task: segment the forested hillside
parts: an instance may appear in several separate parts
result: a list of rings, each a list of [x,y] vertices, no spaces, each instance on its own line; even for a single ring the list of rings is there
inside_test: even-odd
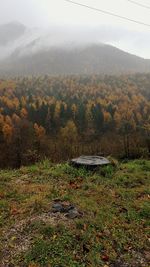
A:
[[[0,154],[0,166],[5,167],[16,167],[36,161],[44,157],[49,157],[53,161],[65,160],[74,156],[81,154],[96,154],[100,153],[109,154],[121,157],[133,157],[146,156],[150,151],[150,74],[138,74],[118,77],[112,76],[63,76],[51,78],[47,76],[39,77],[32,77],[0,81],[0,149],[4,152]]]

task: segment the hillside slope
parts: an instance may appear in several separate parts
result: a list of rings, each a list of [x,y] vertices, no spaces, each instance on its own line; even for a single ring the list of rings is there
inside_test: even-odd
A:
[[[10,57],[0,62],[0,75],[35,75],[46,74],[55,75],[78,74],[120,74],[125,73],[146,72],[150,72],[150,61],[130,54],[120,50],[112,46],[108,45],[91,45],[83,47],[70,48],[56,47],[44,49],[41,49],[33,53],[32,54],[33,47],[37,45],[35,45],[36,41],[28,45],[28,47],[18,48]],[[26,53],[26,48],[28,48],[28,53]]]
[[[96,28],[89,34],[82,30],[78,32],[74,28],[73,32],[67,29],[66,30],[60,27],[56,28],[51,27],[48,29],[29,28],[18,22],[11,22],[0,26],[0,77],[5,76],[36,75],[45,74],[56,75],[79,74],[81,75],[86,74],[119,74],[141,72],[150,72],[150,61],[128,53],[110,45],[106,45],[102,39],[100,33],[95,34]]]
[[[0,267],[17,266],[33,266],[53,267],[60,266],[64,267],[85,266],[137,267],[147,267],[150,259],[148,239],[148,221],[150,213],[148,203],[150,191],[149,190],[150,162],[145,160],[138,160],[120,164],[115,167],[108,166],[94,173],[81,169],[76,169],[66,164],[54,165],[47,161],[28,167],[23,167],[19,170],[9,171],[0,170],[0,206],[1,212],[0,220],[1,230],[0,235],[1,263]],[[63,209],[59,207],[63,204]]]

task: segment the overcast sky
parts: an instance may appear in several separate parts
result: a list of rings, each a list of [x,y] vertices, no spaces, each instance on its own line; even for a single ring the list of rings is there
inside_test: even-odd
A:
[[[89,34],[92,34],[92,31],[99,34],[99,41],[104,41],[134,54],[142,56],[146,58],[150,58],[150,27],[148,27],[129,22],[94,11],[78,6],[76,6],[63,0],[0,0],[0,25],[12,21],[18,21],[29,27],[48,28],[55,26],[60,27],[71,27],[78,32],[82,27],[82,35],[85,28],[86,35],[89,28]],[[73,0],[77,2],[99,8],[110,12],[149,24],[150,24],[150,9],[143,8],[135,5],[126,0]],[[150,6],[150,0],[134,0],[140,3]],[[79,38],[76,33],[76,38]]]

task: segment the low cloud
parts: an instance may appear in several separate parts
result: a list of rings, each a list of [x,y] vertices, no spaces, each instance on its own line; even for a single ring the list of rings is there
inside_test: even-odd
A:
[[[20,36],[11,42],[8,42],[7,45],[0,45],[0,59],[4,59],[9,56],[16,51],[18,51],[21,57],[25,54],[35,53],[40,50],[47,49],[60,46],[70,49],[73,47],[82,46],[92,44],[100,44],[104,43],[111,44],[120,48],[128,52],[141,56],[146,57],[150,57],[149,46],[150,40],[150,36],[145,32],[131,31],[117,27],[105,25],[101,25],[96,27],[83,27],[71,26],[73,27],[56,26],[50,27],[47,29],[31,28],[33,29],[26,28],[25,32]]]

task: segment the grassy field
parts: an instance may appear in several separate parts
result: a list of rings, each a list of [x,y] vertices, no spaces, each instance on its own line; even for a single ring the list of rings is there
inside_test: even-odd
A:
[[[26,266],[35,267],[80,267],[89,266],[94,267],[98,266],[127,267],[148,267],[150,258],[149,248],[150,238],[149,232],[150,210],[149,199],[150,201],[150,161],[142,160],[131,161],[124,163],[120,163],[115,166],[108,166],[94,172],[87,171],[83,169],[76,169],[66,164],[55,165],[46,160],[33,166],[27,167],[23,167],[18,170],[0,170],[0,267]],[[52,208],[53,204],[62,202],[66,206],[70,204],[74,205],[80,215],[73,219],[67,217],[65,212],[55,212]]]

